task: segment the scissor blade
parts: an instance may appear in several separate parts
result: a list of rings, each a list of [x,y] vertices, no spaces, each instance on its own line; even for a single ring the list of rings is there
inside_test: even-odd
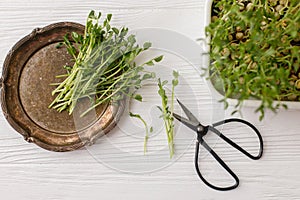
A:
[[[186,115],[190,121],[192,121],[196,123],[196,122],[199,123],[198,119],[191,113],[192,112],[187,109],[189,108],[186,108],[177,98],[177,101],[183,110]]]
[[[187,119],[183,117],[182,117],[179,115],[175,113],[173,113],[173,117],[174,117],[179,121],[188,127],[195,131],[197,131],[197,129],[199,125],[199,124],[198,122],[194,122]]]

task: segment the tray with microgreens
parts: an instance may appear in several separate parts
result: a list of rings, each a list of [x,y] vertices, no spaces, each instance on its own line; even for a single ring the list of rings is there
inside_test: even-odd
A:
[[[300,60],[300,5],[298,0],[215,0],[207,2],[207,20],[206,33],[208,40],[210,50],[209,51],[210,62],[205,64],[209,65],[207,73],[215,88],[224,96],[220,99],[227,105],[230,101],[236,107],[235,112],[239,110],[243,104],[251,105],[256,107],[256,112],[260,113],[260,119],[263,119],[265,111],[269,109],[275,112],[281,107],[285,108],[290,107],[300,107],[292,103],[300,101],[300,76],[299,72]]]

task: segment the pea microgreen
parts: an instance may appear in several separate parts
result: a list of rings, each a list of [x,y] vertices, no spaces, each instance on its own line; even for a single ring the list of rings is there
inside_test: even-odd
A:
[[[168,103],[168,97],[166,93],[165,87],[168,82],[169,81],[162,81],[159,77],[158,82],[158,86],[159,88],[158,93],[160,96],[162,101],[162,105],[161,106],[157,106],[162,113],[161,117],[163,118],[165,130],[167,135],[168,144],[170,156],[170,158],[172,158],[174,154],[174,119],[173,115],[174,109],[174,93],[175,88],[178,84],[178,78],[179,74],[177,71],[173,71],[173,76],[171,94],[171,99],[170,101],[171,105],[169,108]]]
[[[65,35],[63,44],[67,47],[68,52],[74,59],[74,66],[63,66],[66,70],[65,79],[53,90],[52,95],[57,95],[49,107],[61,112],[66,109],[71,115],[80,98],[87,98],[91,99],[91,105],[81,116],[85,115],[99,105],[104,103],[115,102],[122,99],[126,96],[132,97],[138,101],[142,101],[142,95],[135,95],[130,88],[139,89],[143,80],[154,78],[155,74],[144,70],[144,65],[151,65],[162,60],[162,56],[156,57],[140,65],[135,64],[135,58],[142,52],[147,50],[151,47],[151,43],[147,42],[141,48],[136,42],[135,35],[128,35],[128,28],[124,27],[119,29],[110,25],[112,15],[108,14],[101,25],[100,23],[101,13],[97,14],[92,10],[88,16],[85,27],[84,36],[74,32],[71,35],[72,41]]]
[[[130,117],[133,117],[139,119],[143,124],[145,128],[146,134],[144,140],[144,155],[147,151],[147,143],[149,136],[149,131],[150,133],[153,132],[153,127],[149,127],[151,128],[149,129],[147,124],[145,120],[138,114],[134,114],[131,112],[129,112]]]

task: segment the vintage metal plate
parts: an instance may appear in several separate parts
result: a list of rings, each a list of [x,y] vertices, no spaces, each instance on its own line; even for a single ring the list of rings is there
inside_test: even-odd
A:
[[[83,117],[79,117],[80,113],[85,110],[89,100],[85,99],[78,103],[73,115],[69,115],[67,111],[59,113],[56,110],[47,108],[55,97],[51,95],[51,91],[56,87],[49,84],[54,83],[61,82],[61,79],[56,78],[57,75],[65,74],[65,70],[61,67],[67,64],[70,65],[71,58],[65,47],[57,48],[57,44],[63,41],[63,36],[74,31],[80,33],[84,32],[84,26],[80,24],[69,22],[62,22],[49,25],[41,29],[36,29],[17,43],[8,54],[3,66],[1,99],[2,109],[5,116],[8,121],[14,129],[24,136],[25,140],[36,144],[43,148],[53,151],[68,151],[80,148],[87,144],[91,144],[99,137],[109,132],[115,126],[121,115],[124,109],[124,101],[114,105],[108,104],[99,106],[92,112]]]

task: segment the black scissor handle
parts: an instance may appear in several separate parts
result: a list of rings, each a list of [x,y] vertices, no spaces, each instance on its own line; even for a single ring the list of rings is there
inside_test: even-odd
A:
[[[257,160],[261,158],[263,154],[263,140],[261,135],[257,128],[254,125],[247,121],[241,119],[235,118],[230,118],[214,123],[212,126],[208,126],[208,130],[212,131],[225,141],[236,149],[238,150],[248,157],[254,160]],[[258,155],[254,156],[255,155],[252,155],[241,147],[228,138],[224,135],[218,130],[215,127],[219,126],[223,124],[229,123],[231,122],[237,122],[242,123],[246,125],[252,129],[256,134],[259,140],[259,150]]]
[[[237,176],[227,165],[215,152],[214,150],[210,148],[208,144],[204,141],[202,137],[199,137],[197,143],[196,142],[195,159],[195,167],[199,177],[206,185],[216,190],[225,191],[235,189],[239,184],[239,179]],[[216,134],[226,142],[241,152],[248,157],[254,160],[256,160],[262,157],[263,151],[263,141],[262,137],[260,133],[256,127],[250,123],[244,120],[236,118],[229,118],[231,119],[226,119],[219,122],[215,123],[211,126],[206,126],[207,130],[215,133]],[[225,136],[218,130],[214,127],[227,123],[231,123],[229,122],[239,122],[244,124],[250,127],[256,134],[258,136],[259,142],[260,147],[258,155],[254,156],[252,155],[241,147]],[[225,187],[222,187],[216,186],[208,182],[202,175],[199,169],[198,161],[199,153],[199,144],[201,144],[217,161],[231,176],[235,181],[233,185]]]
[[[213,189],[221,191],[226,191],[234,189],[239,185],[239,180],[237,176],[227,165],[217,154],[213,151],[203,139],[202,138],[200,142],[204,147],[217,161],[233,178],[235,181],[235,183],[233,185],[225,187],[222,187],[216,186],[208,182],[202,175],[200,171],[198,163],[199,147],[199,141],[197,141],[196,145],[195,154],[195,158],[194,162],[196,171],[201,180],[208,186]]]

